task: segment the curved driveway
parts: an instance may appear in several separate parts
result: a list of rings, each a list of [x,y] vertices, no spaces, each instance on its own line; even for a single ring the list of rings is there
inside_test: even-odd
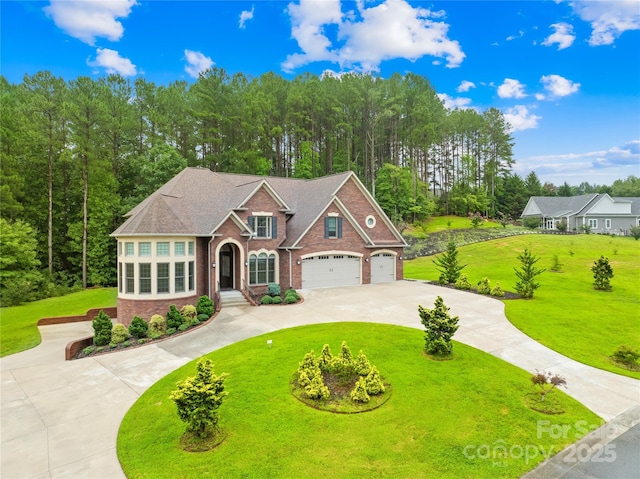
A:
[[[68,341],[92,334],[90,322],[40,327],[43,341],[37,348],[0,359],[1,397],[1,452],[0,476],[4,479],[45,478],[124,478],[117,458],[116,441],[119,425],[127,410],[146,389],[168,373],[191,360],[211,351],[246,338],[293,326],[318,323],[352,321],[387,323],[422,329],[417,312],[418,303],[431,308],[437,295],[441,295],[453,314],[461,317],[455,339],[499,357],[528,371],[550,370],[565,377],[570,388],[564,390],[607,421],[640,403],[640,381],[599,370],[571,360],[537,343],[512,326],[505,317],[503,303],[490,298],[417,282],[403,281],[394,283],[304,291],[305,303],[288,307],[264,307],[224,308],[210,324],[186,335],[132,350],[75,361],[64,361],[64,348]]]

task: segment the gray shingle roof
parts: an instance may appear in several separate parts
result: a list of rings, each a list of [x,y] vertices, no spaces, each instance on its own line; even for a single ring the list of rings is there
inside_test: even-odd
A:
[[[589,194],[570,197],[558,197],[534,196],[530,198],[530,202],[533,202],[539,209],[543,217],[555,217],[579,215],[584,215],[592,206],[598,202],[602,194],[593,193]],[[631,203],[631,215],[640,215],[640,198],[630,197],[612,197],[613,202],[626,202]]]
[[[233,210],[242,207],[248,196],[258,188],[264,180],[284,202],[284,207],[295,214],[289,220],[287,226],[287,238],[281,246],[291,246],[329,204],[340,187],[353,172],[347,172],[309,180],[220,173],[200,168],[186,168],[142,202],[126,214],[127,221],[112,233],[113,236],[134,235],[180,235],[209,236],[217,225]]]

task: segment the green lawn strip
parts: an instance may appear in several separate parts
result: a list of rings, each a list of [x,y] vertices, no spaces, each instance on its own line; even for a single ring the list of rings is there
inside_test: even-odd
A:
[[[19,306],[0,308],[0,357],[12,354],[32,348],[38,345],[41,340],[37,325],[38,320],[44,317],[49,317],[84,314],[88,309],[100,307],[112,307],[116,305],[117,290],[113,288],[93,288],[60,297],[55,297],[24,304]]]
[[[523,396],[532,390],[529,374],[492,356],[457,342],[454,347],[455,359],[450,361],[433,361],[423,355],[423,331],[388,325],[361,323],[335,323],[287,329],[243,341],[208,354],[217,373],[226,372],[230,374],[225,384],[229,395],[220,409],[220,425],[229,436],[219,447],[206,453],[186,453],[178,447],[184,428],[169,397],[177,381],[195,374],[195,360],[167,376],[144,393],[128,412],[120,427],[117,445],[119,459],[128,478],[199,478],[215,472],[215,477],[236,478],[298,477],[357,478],[364,477],[517,478],[544,459],[539,448],[556,453],[577,438],[572,429],[579,420],[596,427],[602,423],[598,417],[562,392],[556,392],[568,412],[559,416],[547,416],[525,408]],[[361,348],[393,388],[391,399],[379,409],[359,414],[333,414],[306,406],[290,394],[289,382],[304,354],[313,348],[318,354],[325,342],[336,352],[344,339],[356,353]],[[546,433],[538,434],[537,420],[569,425],[571,432],[565,438],[555,438]],[[272,349],[267,348],[266,339],[274,341]],[[502,447],[506,447],[506,457],[501,457]]]
[[[415,231],[416,234],[429,233],[433,233],[447,230],[472,228],[471,220],[466,217],[452,216],[434,216],[425,222],[420,224],[418,229],[410,227],[407,231],[411,232]],[[493,221],[485,221],[477,229],[485,228],[498,227],[502,228],[501,224]]]
[[[516,278],[513,268],[520,266],[517,256],[526,247],[530,247],[534,255],[542,259],[535,265],[548,270],[537,278],[541,286],[535,293],[533,300],[506,300],[506,315],[513,324],[529,336],[554,350],[583,363],[623,375],[640,379],[640,373],[626,370],[610,362],[609,357],[622,343],[640,351],[640,329],[638,325],[638,309],[640,302],[640,244],[631,238],[594,235],[561,236],[549,235],[527,235],[507,238],[465,246],[458,249],[460,262],[468,265],[463,271],[473,286],[486,275],[494,286],[498,280],[503,290],[515,291]],[[590,268],[601,255],[608,256],[614,272],[612,293],[592,290],[593,276]],[[405,262],[404,269],[405,277],[435,281],[439,275],[430,256]],[[554,254],[558,256],[563,272],[550,272]]]

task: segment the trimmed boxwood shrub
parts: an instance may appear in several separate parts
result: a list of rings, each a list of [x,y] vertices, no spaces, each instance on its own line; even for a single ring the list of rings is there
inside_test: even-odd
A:
[[[191,305],[186,305],[182,307],[180,311],[182,316],[184,320],[184,322],[189,322],[195,318],[196,318],[198,314],[195,306]]]
[[[282,297],[280,296],[274,296],[272,299],[273,304],[281,304],[283,301]]]
[[[281,293],[281,288],[279,284],[275,283],[271,282],[273,283],[268,283],[267,290],[267,294],[273,297],[275,296],[279,296]]]
[[[480,294],[486,294],[486,295],[490,294],[491,290],[490,282],[488,278],[484,276],[478,283],[478,287],[477,292]]]
[[[197,315],[197,319],[201,322],[207,321],[209,318],[210,317],[206,314],[202,313]]]
[[[176,332],[176,328],[168,328],[166,331],[166,335],[172,335]]]
[[[503,297],[506,295],[505,294],[501,287],[499,282],[496,282],[496,285],[492,288],[491,289],[490,295],[493,296],[499,297]]]
[[[273,298],[269,295],[265,295],[260,299],[261,304],[272,304],[273,302]]]
[[[122,324],[118,323],[113,326],[111,341],[112,344],[120,344],[126,341],[129,337],[129,332],[127,328]]]
[[[288,304],[292,304],[297,302],[298,300],[295,296],[287,294],[285,297],[285,302]]]
[[[197,301],[196,308],[197,314],[207,314],[207,318],[208,317],[212,316],[214,311],[214,304],[212,300],[207,296],[200,296]]]
[[[183,318],[175,305],[170,305],[169,311],[165,315],[167,328],[178,328],[183,322]]]
[[[149,327],[147,323],[143,319],[138,316],[134,316],[133,320],[129,326],[129,333],[132,337],[137,338],[142,338],[147,336],[148,329]]]
[[[291,288],[286,291],[285,296],[292,295],[297,300],[301,299],[300,298],[300,297],[296,290],[292,288]]]
[[[101,310],[92,322],[92,324],[94,331],[94,344],[97,346],[104,346],[110,343],[112,335],[113,324],[111,320],[108,315]]]
[[[186,322],[184,323],[182,323],[178,328],[177,327],[178,331],[182,332],[186,330],[190,327],[190,324]]]

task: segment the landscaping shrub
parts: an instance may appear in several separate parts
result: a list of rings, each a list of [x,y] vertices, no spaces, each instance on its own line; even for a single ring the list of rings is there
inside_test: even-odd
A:
[[[540,220],[537,218],[525,218],[523,221],[523,225],[524,227],[532,230],[538,228],[540,225]]]
[[[94,344],[97,346],[104,346],[110,343],[112,335],[113,324],[111,320],[108,315],[101,310],[92,322],[92,324],[94,331]]]
[[[273,302],[273,298],[269,295],[265,295],[260,299],[261,304],[272,304]]]
[[[195,306],[191,305],[186,305],[181,308],[180,312],[183,318],[183,322],[187,322],[188,323],[192,320],[197,317],[198,314]]]
[[[608,258],[601,256],[590,269],[593,273],[594,281],[593,285],[594,289],[601,291],[610,291],[612,288],[609,280],[614,276],[612,267],[610,265]]]
[[[147,339],[145,338],[140,338],[142,339],[138,339],[138,344],[141,345],[147,342]]]
[[[271,282],[272,283],[268,283],[267,290],[267,294],[273,297],[278,296],[281,294],[281,288],[279,284]]]
[[[533,298],[534,291],[540,287],[539,283],[535,282],[536,277],[546,270],[535,267],[535,264],[541,259],[533,255],[526,247],[523,252],[518,257],[521,263],[521,269],[514,268],[516,276],[520,280],[516,284],[515,289],[523,298],[528,299]]]
[[[636,240],[640,239],[640,225],[636,226],[631,226],[629,230],[630,236],[631,236]]]
[[[129,347],[130,345],[130,340],[127,340],[122,343],[124,347]]]
[[[418,307],[421,322],[425,327],[425,351],[429,354],[444,356],[450,355],[452,351],[452,346],[451,339],[458,328],[458,316],[451,317],[449,313],[450,308],[445,305],[442,297],[438,296],[435,301],[433,310],[424,308],[420,305]]]
[[[129,326],[129,334],[136,339],[146,337],[148,332],[149,326],[143,319],[138,316],[134,316],[133,320]]]
[[[180,326],[176,329],[181,332],[185,331],[190,327],[190,323],[185,322],[185,323],[180,324]]]
[[[297,302],[299,300],[295,296],[287,294],[285,297],[285,303],[288,304],[292,304]]]
[[[166,314],[165,319],[166,317],[166,322],[167,328],[178,328],[183,322],[183,318],[175,305],[170,305],[169,310]]]
[[[385,391],[385,387],[380,376],[378,369],[373,365],[365,378],[365,385],[366,391],[368,395],[377,395],[382,393]]]
[[[205,314],[202,313],[197,315],[197,319],[201,322],[204,322],[208,320],[209,318],[210,317],[206,314]]]
[[[168,328],[166,331],[166,335],[168,336],[172,335],[176,332],[176,328]]]
[[[301,299],[300,298],[300,297],[296,290],[292,288],[290,288],[286,291],[285,296],[292,295],[297,300]]]
[[[492,288],[491,289],[490,294],[491,296],[500,297],[504,297],[505,293],[502,289],[499,282],[496,282],[496,285]]]
[[[95,347],[93,346],[88,346],[84,348],[83,351],[82,351],[85,356],[89,355],[95,351]]]
[[[212,300],[207,296],[202,296],[198,298],[196,306],[196,310],[198,314],[207,314],[207,317],[212,317],[214,310],[214,304]]]
[[[325,344],[322,349],[320,356],[318,359],[318,365],[321,371],[330,371],[333,357],[331,353],[329,345]]]
[[[447,245],[447,251],[436,257],[434,261],[436,268],[440,273],[439,282],[442,284],[455,284],[461,274],[461,270],[467,265],[460,265],[458,258],[458,252],[454,241],[449,241]]]
[[[150,318],[149,325],[148,335],[153,338],[160,337],[166,333],[166,321],[164,317],[158,314],[155,314]]]
[[[478,285],[477,291],[479,294],[483,294],[487,295],[490,294],[491,290],[490,282],[488,278],[484,277],[478,282],[477,287]]]
[[[550,268],[550,271],[557,272],[561,272],[562,270],[562,265],[559,260],[558,254],[554,254],[552,258],[552,264]]]
[[[280,304],[284,301],[283,300],[281,296],[274,296],[272,299],[272,303],[275,304]]]
[[[372,369],[371,365],[368,360],[368,359],[361,349],[355,361],[354,365],[354,369],[357,374],[361,376],[367,376]]]
[[[116,344],[120,344],[127,340],[129,336],[128,328],[122,324],[118,323],[113,326],[111,339],[111,343]]]
[[[196,376],[190,377],[176,384],[178,388],[171,393],[170,398],[176,403],[178,415],[183,422],[187,423],[187,430],[200,438],[205,438],[216,433],[219,416],[218,410],[228,393],[224,391],[224,382],[228,374],[223,373],[218,376],[214,374],[211,361],[207,359],[198,361]]]
[[[640,358],[640,353],[633,349],[625,345],[621,345],[613,354],[611,357],[614,361],[622,364],[630,369],[640,369],[640,364],[638,361]]]
[[[360,377],[351,391],[350,394],[351,399],[355,402],[366,403],[370,401],[370,398],[367,392],[365,378]]]
[[[471,285],[465,273],[462,273],[458,279],[455,284],[456,289],[465,290],[469,290],[471,289]]]

